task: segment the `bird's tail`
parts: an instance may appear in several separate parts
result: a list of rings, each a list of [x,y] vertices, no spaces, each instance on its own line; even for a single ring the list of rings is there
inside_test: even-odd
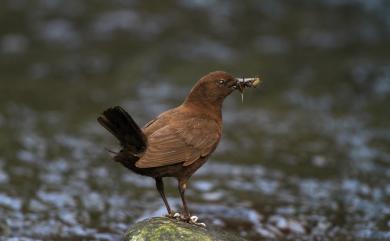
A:
[[[147,141],[146,137],[141,129],[127,112],[119,106],[109,108],[102,113],[97,119],[100,124],[118,139],[122,147],[132,154],[136,154],[144,152],[147,146]]]

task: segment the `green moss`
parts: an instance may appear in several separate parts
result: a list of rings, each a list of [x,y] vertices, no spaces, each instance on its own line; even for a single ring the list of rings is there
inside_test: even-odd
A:
[[[161,218],[153,218],[145,220],[134,225],[129,229],[121,241],[170,241],[174,240],[199,241],[243,241],[243,239],[239,237],[219,231],[211,230],[209,227],[208,229],[175,220],[159,217]]]

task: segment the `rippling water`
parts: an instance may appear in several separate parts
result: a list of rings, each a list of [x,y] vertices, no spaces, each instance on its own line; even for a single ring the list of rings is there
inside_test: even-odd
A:
[[[191,0],[166,2],[120,1],[3,0],[0,13],[0,235],[2,240],[115,240],[123,234],[130,224],[147,217],[165,214],[165,209],[154,187],[154,180],[133,174],[112,161],[105,148],[116,149],[116,141],[96,123],[96,116],[109,105],[123,105],[141,125],[160,112],[179,104],[196,80],[207,72],[222,69],[239,76],[261,74],[264,80],[263,88],[247,91],[243,105],[238,94],[231,95],[224,105],[224,137],[216,152],[205,166],[192,177],[188,194],[191,210],[206,222],[254,240],[390,240],[390,131],[388,106],[390,102],[390,6],[388,1],[341,0],[248,1],[244,2]],[[181,204],[173,180],[167,183],[169,200],[177,209]]]

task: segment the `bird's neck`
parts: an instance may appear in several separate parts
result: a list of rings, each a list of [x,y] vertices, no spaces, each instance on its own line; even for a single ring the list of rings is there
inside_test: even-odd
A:
[[[222,108],[223,100],[213,99],[208,98],[204,96],[200,96],[195,93],[191,92],[187,97],[183,103],[182,105],[187,108],[189,108],[200,112],[208,116],[209,116],[219,122],[223,121],[222,120]]]

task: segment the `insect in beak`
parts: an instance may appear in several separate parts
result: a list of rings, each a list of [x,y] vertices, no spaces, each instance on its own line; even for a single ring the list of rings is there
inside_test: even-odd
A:
[[[240,92],[242,102],[243,104],[244,98],[244,91],[245,87],[241,82],[237,82],[237,88]]]
[[[237,78],[236,81],[236,89],[240,90],[242,102],[243,104],[244,96],[244,89],[247,88],[254,88],[258,86],[261,82],[261,81],[259,77],[254,77],[256,78]]]

